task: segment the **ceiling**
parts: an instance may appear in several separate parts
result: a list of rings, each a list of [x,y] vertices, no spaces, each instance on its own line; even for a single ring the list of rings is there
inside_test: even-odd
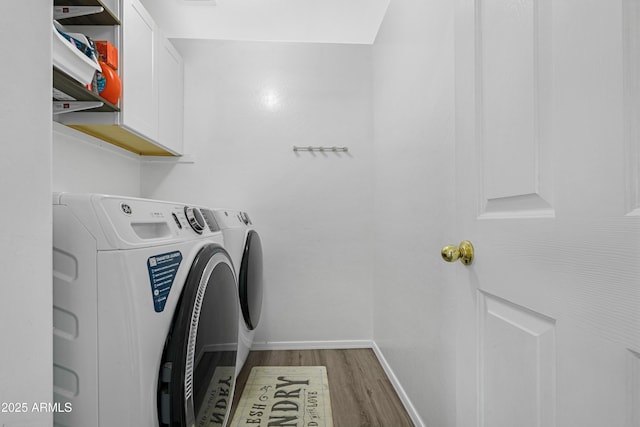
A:
[[[372,44],[375,40],[377,32],[390,0],[199,0],[141,0],[168,38],[216,39],[223,40],[300,42],[365,44]]]

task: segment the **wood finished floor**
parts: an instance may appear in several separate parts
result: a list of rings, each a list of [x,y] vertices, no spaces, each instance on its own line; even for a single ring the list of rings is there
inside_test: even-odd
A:
[[[252,351],[249,356],[237,380],[231,419],[241,396],[247,379],[252,367],[257,366],[326,366],[327,370],[334,427],[413,427],[413,424],[375,355],[371,349],[338,349],[334,350],[298,350],[276,351]]]

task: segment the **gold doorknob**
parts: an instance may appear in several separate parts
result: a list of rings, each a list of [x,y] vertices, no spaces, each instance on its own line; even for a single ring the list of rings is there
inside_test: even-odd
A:
[[[444,246],[441,251],[441,255],[444,261],[449,262],[456,262],[459,258],[464,265],[468,265],[472,264],[474,257],[474,248],[471,242],[467,240],[461,242],[459,246],[451,245]]]

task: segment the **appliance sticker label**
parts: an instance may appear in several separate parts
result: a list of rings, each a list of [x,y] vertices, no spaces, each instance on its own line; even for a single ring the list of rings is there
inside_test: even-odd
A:
[[[175,251],[154,256],[148,259],[147,264],[150,279],[152,295],[155,312],[163,312],[170,290],[172,286],[182,259],[182,255],[180,251]]]

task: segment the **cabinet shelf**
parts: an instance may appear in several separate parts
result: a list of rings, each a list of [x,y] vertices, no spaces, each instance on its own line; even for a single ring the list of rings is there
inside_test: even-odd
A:
[[[74,79],[55,67],[53,67],[53,87],[70,96],[78,101],[95,101],[104,103],[101,107],[89,110],[93,112],[116,112],[120,109],[115,105],[107,101],[95,93],[90,91],[81,85]]]
[[[66,69],[67,63],[54,56],[53,73],[54,121],[142,156],[180,156],[183,149],[183,127],[184,67],[182,58],[159,28],[140,0],[53,0],[56,14],[65,18],[56,20],[66,27],[79,26],[83,28],[69,28],[70,32],[77,31],[95,40],[109,40],[119,51],[119,73],[122,82],[127,82],[127,88],[135,88],[125,97],[123,93],[117,105],[112,104],[86,88],[85,84],[89,80],[83,75],[75,75],[74,60]],[[104,12],[72,17],[83,12],[94,12],[104,7]],[[67,6],[78,10],[59,10]]]
[[[59,22],[65,25],[120,25],[120,21],[101,0],[54,0],[54,6],[96,6],[103,7],[104,11],[99,13],[83,16],[60,19]]]

